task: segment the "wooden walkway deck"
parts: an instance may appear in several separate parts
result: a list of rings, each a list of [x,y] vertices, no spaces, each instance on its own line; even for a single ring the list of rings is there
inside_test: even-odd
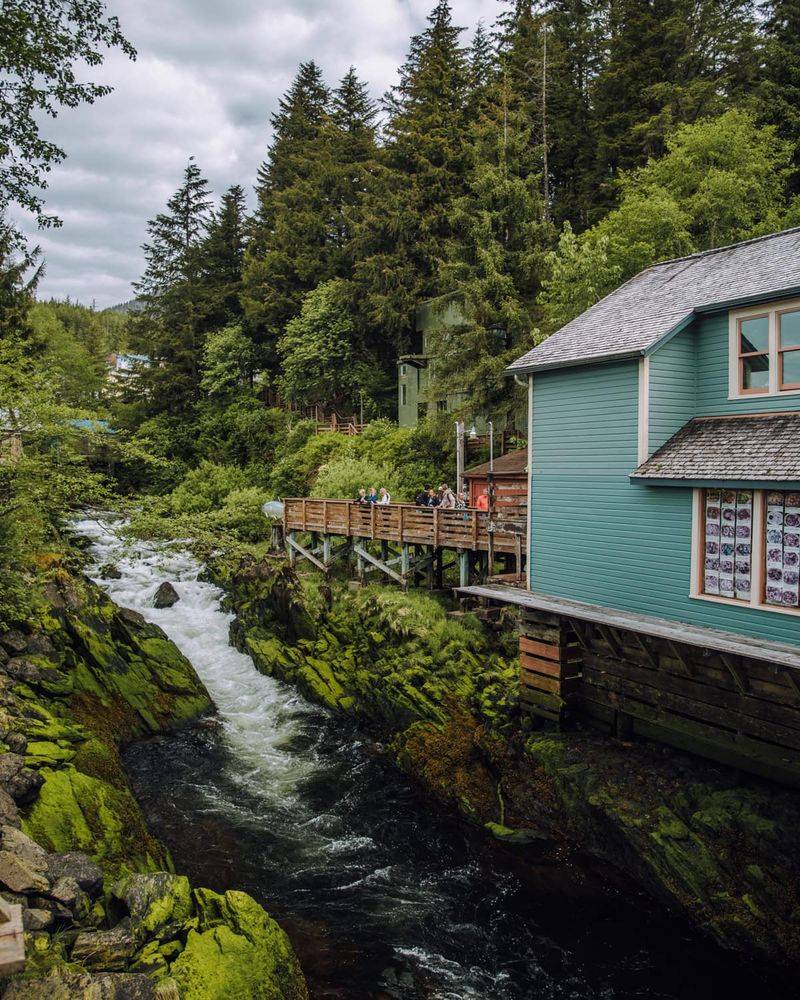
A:
[[[433,565],[439,578],[443,569],[442,552],[449,551],[459,554],[461,584],[466,584],[475,565],[475,553],[483,554],[490,574],[496,557],[503,557],[508,565],[514,562],[520,574],[526,552],[526,519],[522,508],[506,508],[492,515],[475,509],[458,510],[420,507],[410,504],[362,505],[347,500],[329,499],[286,498],[284,502],[284,532],[291,556],[301,555],[326,572],[339,555],[352,548],[358,558],[360,575],[365,562],[406,586],[408,581]],[[315,540],[311,548],[304,546],[297,538],[298,533],[310,533]],[[369,542],[381,542],[381,556],[369,551]],[[333,537],[345,538],[346,544],[337,551],[332,546]],[[315,541],[319,536],[323,540],[320,546]]]

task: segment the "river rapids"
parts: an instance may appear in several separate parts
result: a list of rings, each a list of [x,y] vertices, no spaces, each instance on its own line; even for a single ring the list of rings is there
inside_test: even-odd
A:
[[[777,997],[755,973],[704,942],[684,924],[608,872],[587,866],[535,864],[516,849],[496,845],[421,796],[361,731],[302,699],[293,689],[257,671],[252,661],[227,643],[231,616],[221,609],[221,590],[199,578],[203,567],[187,553],[141,543],[123,544],[118,534],[119,522],[86,518],[74,527],[91,542],[92,574],[118,604],[135,609],[161,627],[191,661],[217,706],[217,716],[177,733],[130,748],[124,759],[151,830],[170,847],[177,870],[216,890],[240,888],[256,897],[290,934],[316,1000],[691,1000],[718,994],[730,1000]],[[181,597],[171,609],[153,609],[154,592],[167,579]],[[121,572],[121,580],[99,580],[99,566],[112,561]]]

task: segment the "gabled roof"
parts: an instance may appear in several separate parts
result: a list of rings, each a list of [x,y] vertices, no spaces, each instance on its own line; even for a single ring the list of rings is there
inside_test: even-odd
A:
[[[633,473],[632,478],[654,480],[734,481],[751,482],[800,482],[800,410],[799,412],[728,417],[698,417],[691,420]]]
[[[494,459],[493,466],[493,474],[502,476],[517,475],[523,478],[527,473],[527,462],[528,456],[527,447],[507,453]],[[490,470],[490,463],[486,462],[467,470],[463,474],[464,478],[481,478],[487,476]]]
[[[510,374],[644,355],[664,338],[689,322],[695,313],[800,290],[800,232],[798,228],[655,265],[641,272],[567,324],[509,367]]]

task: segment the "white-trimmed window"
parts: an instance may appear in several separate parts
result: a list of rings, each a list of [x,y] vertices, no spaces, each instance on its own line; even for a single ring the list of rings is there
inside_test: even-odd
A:
[[[800,490],[768,490],[696,489],[694,495],[691,597],[800,615]]]
[[[731,311],[729,321],[729,396],[733,399],[743,399],[755,396],[771,396],[789,393],[800,394],[800,299],[767,306]]]

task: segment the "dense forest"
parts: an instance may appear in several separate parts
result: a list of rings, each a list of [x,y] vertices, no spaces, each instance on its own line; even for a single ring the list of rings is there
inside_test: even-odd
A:
[[[65,155],[40,132],[41,113],[100,99],[109,88],[77,82],[75,63],[98,64],[109,46],[136,55],[99,0],[73,4],[65,27],[59,4],[21,0],[0,17],[3,60],[16,100],[0,106],[0,402],[4,435],[23,436],[23,455],[0,464],[0,563],[25,568],[57,538],[62,514],[73,502],[121,504],[120,495],[151,495],[138,509],[140,531],[213,531],[253,540],[263,531],[260,504],[271,496],[312,491],[334,495],[380,479],[400,498],[449,467],[452,424],[435,414],[413,431],[394,427],[396,358],[414,346],[416,308],[424,299],[455,295],[463,305],[464,325],[434,330],[433,396],[466,388],[465,418],[486,413],[501,426],[515,408],[515,385],[502,374],[508,362],[642,268],[654,262],[800,224],[800,2],[777,0],[762,6],[744,0],[509,0],[494,25],[458,26],[446,0],[436,3],[422,32],[411,39],[394,87],[377,103],[355,67],[333,82],[309,54],[270,119],[269,140],[259,172],[215,197],[192,151],[173,196],[148,225],[143,272],[134,287],[135,304],[107,312],[36,299],[39,252],[23,243],[11,220],[18,206],[37,214],[43,227],[59,222],[45,213],[46,177]],[[362,406],[372,425],[359,440],[320,434],[286,408],[319,404],[347,412]],[[23,576],[14,572],[0,586],[0,610],[22,608],[28,595]],[[120,349],[148,357],[120,380],[107,379],[107,357]],[[245,190],[255,184],[252,211]]]

